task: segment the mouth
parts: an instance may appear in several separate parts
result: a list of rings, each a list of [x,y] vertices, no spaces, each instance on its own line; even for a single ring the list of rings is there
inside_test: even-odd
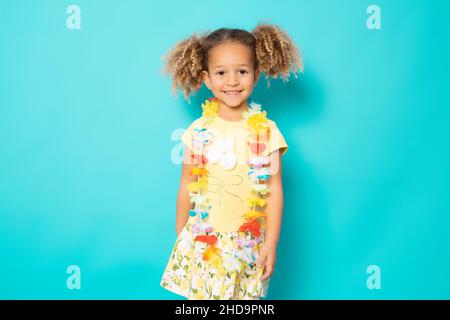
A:
[[[240,94],[243,90],[230,90],[226,91],[224,91],[222,92],[229,96],[236,96]]]

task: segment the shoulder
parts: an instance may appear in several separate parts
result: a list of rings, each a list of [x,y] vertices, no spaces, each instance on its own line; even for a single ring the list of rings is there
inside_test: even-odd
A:
[[[204,117],[199,116],[201,117],[199,117],[194,120],[193,119],[192,125],[196,125],[200,124],[203,118]]]
[[[282,131],[276,122],[273,120],[268,119],[267,124],[267,125],[269,128],[269,136],[271,140],[274,140],[282,142],[284,145],[285,143],[284,137]]]
[[[281,153],[281,155],[285,154],[288,148],[288,146],[284,137],[276,122],[268,119],[269,135],[269,139],[268,143],[269,143],[267,150],[265,151],[265,155],[268,155],[278,149],[280,149]]]
[[[267,118],[267,124],[271,129],[275,129],[277,130],[279,129],[277,123],[273,120],[269,118]]]
[[[276,126],[276,122],[273,120],[269,118],[267,118],[267,121],[268,125],[272,126]]]
[[[199,127],[201,124],[202,126],[202,117],[197,117],[199,118],[194,119],[190,124],[188,127],[188,129],[193,129]]]

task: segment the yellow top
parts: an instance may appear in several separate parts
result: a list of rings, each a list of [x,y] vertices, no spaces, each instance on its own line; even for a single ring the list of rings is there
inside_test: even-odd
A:
[[[217,116],[213,122],[206,127],[212,135],[212,142],[206,145],[204,153],[208,161],[206,168],[209,172],[207,180],[207,193],[210,199],[211,208],[206,222],[212,226],[214,232],[228,232],[237,231],[245,221],[244,216],[247,211],[251,210],[247,204],[247,200],[252,194],[251,188],[252,182],[248,176],[249,166],[247,160],[254,155],[249,149],[250,133],[245,119],[237,121],[227,121]],[[282,155],[286,153],[288,146],[283,136],[274,121],[268,120],[267,125],[271,128],[266,150],[260,154],[266,156],[279,149]],[[200,129],[204,127],[202,118],[197,118],[188,128],[181,137],[182,142],[193,151],[192,136],[195,128]]]

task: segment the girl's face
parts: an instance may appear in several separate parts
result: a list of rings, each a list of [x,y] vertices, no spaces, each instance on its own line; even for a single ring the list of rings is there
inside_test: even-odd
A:
[[[247,103],[248,98],[251,94],[258,80],[259,75],[255,74],[254,65],[252,58],[250,49],[238,42],[231,42],[229,41],[216,46],[209,51],[208,64],[208,71],[202,71],[203,79],[206,85],[213,93],[218,100],[227,106],[232,108],[241,107]]]

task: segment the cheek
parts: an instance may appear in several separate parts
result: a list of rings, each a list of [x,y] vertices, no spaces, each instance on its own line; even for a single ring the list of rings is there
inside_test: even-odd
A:
[[[213,89],[215,89],[220,90],[220,89],[223,85],[224,81],[221,79],[213,78],[215,79],[211,79],[211,85]]]
[[[253,76],[248,76],[247,78],[246,76],[244,80],[243,78],[243,82],[245,86],[245,87],[250,88],[254,86],[254,81]]]

